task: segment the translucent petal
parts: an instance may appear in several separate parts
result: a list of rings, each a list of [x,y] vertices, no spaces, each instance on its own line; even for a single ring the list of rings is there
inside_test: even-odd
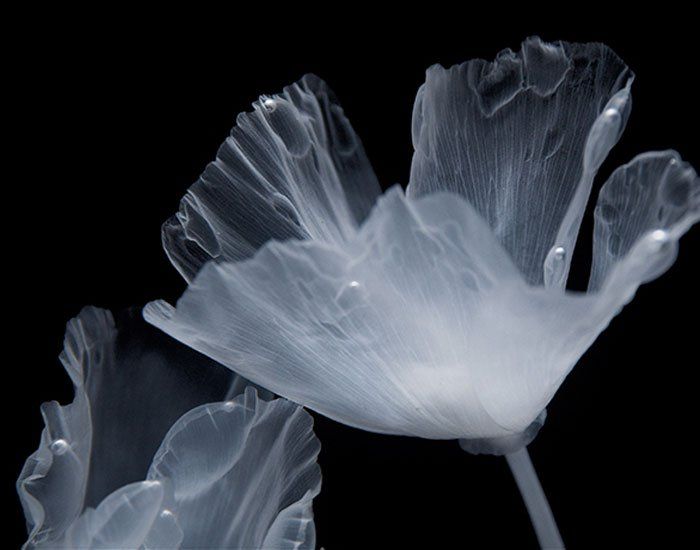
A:
[[[141,548],[162,511],[161,507],[164,497],[164,490],[162,484],[148,481],[131,484],[119,489],[104,499],[96,509],[89,508],[67,531],[64,539],[50,545],[54,547],[102,549],[129,548]]]
[[[316,535],[313,517],[312,500],[319,490],[315,489],[306,492],[301,499],[291,504],[279,513],[270,527],[261,546],[263,548],[300,549],[314,549]]]
[[[175,515],[169,508],[162,507],[156,519],[153,523],[142,545],[145,550],[172,549],[181,547],[184,535]]]
[[[183,546],[189,548],[314,548],[315,542],[312,518],[312,499],[320,491],[321,475],[316,460],[320,445],[313,434],[311,416],[289,401],[278,399],[269,402],[259,399],[253,389],[249,387],[244,394],[231,401],[200,406],[184,415],[169,432],[154,459],[149,475],[152,480],[167,479],[173,483],[176,518],[184,533]]]
[[[28,546],[60,538],[68,527],[82,513],[87,485],[92,436],[88,397],[82,384],[83,365],[92,361],[100,341],[105,333],[111,334],[111,314],[94,308],[83,310],[81,317],[68,322],[61,362],[75,384],[75,400],[70,404],[62,407],[56,402],[45,403],[42,407],[42,415],[46,426],[42,433],[39,447],[27,460],[18,478],[17,487],[28,524],[29,537]]]
[[[75,401],[64,407],[48,402],[42,409],[46,423],[39,449],[28,459],[17,483],[31,535],[25,547],[76,548],[178,548],[184,542],[187,547],[240,546],[236,541],[255,541],[255,548],[264,540],[273,548],[311,548],[315,542],[311,501],[320,489],[320,472],[315,460],[320,446],[312,431],[312,418],[298,406],[283,400],[263,401],[252,386],[234,400],[192,408],[213,397],[232,396],[247,385],[240,377],[146,324],[135,309],[115,318],[107,311],[89,306],[68,323],[62,360],[75,385]],[[181,495],[188,482],[195,484],[194,494]],[[274,397],[268,392],[262,392],[265,400]],[[154,479],[143,481],[151,471]],[[172,478],[162,472],[169,467]]]
[[[386,193],[356,236],[340,247],[317,241],[269,243],[251,261],[206,265],[174,308],[162,302],[149,304],[144,312],[146,319],[177,338],[275,392],[347,424],[374,431],[435,438],[495,438],[521,433],[536,419],[583,350],[571,343],[580,327],[576,320],[588,304],[562,293],[528,286],[484,221],[466,202],[453,194],[437,193],[409,202],[397,187]]]
[[[181,415],[199,404],[224,399],[234,378],[231,373],[207,358],[153,330],[144,322],[137,310],[122,315],[118,325],[113,325],[93,352],[93,360],[84,365],[85,388],[90,402],[93,433],[90,475],[85,505],[95,506],[108,494],[128,483],[144,479],[152,458],[168,430]]]
[[[27,517],[31,545],[58,540],[86,506],[95,507],[112,492],[128,483],[144,479],[154,455],[167,431],[184,412],[199,404],[224,398],[230,387],[240,383],[230,371],[163,334],[144,322],[137,310],[125,313],[116,324],[111,312],[89,306],[68,323],[61,360],[75,386],[75,400],[64,408],[54,402],[43,404],[42,411],[46,425],[39,448],[26,462],[17,482],[18,491]]]
[[[633,293],[637,286],[660,275],[675,261],[678,240],[690,227],[700,219],[700,180],[691,166],[681,160],[678,154],[672,151],[644,153],[614,172],[601,190],[595,211],[595,222],[593,263],[589,287],[589,291],[612,291],[612,287],[625,294]]]
[[[603,44],[543,43],[539,38],[530,38],[524,41],[518,54],[506,49],[492,63],[478,59],[445,69],[437,64],[427,71],[425,84],[418,91],[413,116],[414,153],[408,196],[419,196],[439,190],[455,191],[465,197],[486,220],[529,283],[564,287],[571,256],[594,174],[624,129],[631,105],[630,90],[633,75],[618,57]]]
[[[360,141],[344,115],[333,94],[323,81],[312,75],[306,75],[298,82],[285,88],[282,94],[262,98],[254,105],[254,112],[240,114],[230,135],[220,148],[216,158],[182,199],[179,212],[163,225],[164,248],[175,267],[189,281],[207,260],[238,260],[248,257],[269,239],[306,238],[311,237],[335,242],[344,238],[364,220],[381,190]]]

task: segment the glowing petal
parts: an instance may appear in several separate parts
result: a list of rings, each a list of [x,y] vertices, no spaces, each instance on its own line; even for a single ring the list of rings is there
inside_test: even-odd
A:
[[[241,391],[246,382],[226,369],[167,336],[144,322],[138,310],[127,312],[115,320],[110,312],[86,306],[77,317],[68,323],[61,360],[75,387],[75,400],[65,407],[53,402],[41,406],[46,425],[38,448],[27,461],[16,483],[30,531],[27,547],[60,545],[72,545],[71,540],[90,541],[84,545],[93,546],[115,540],[102,534],[112,524],[108,514],[116,513],[123,498],[134,503],[150,492],[141,493],[137,483],[124,494],[123,489],[129,483],[142,481],[146,476],[152,460],[166,433],[181,415],[197,405],[226,398],[233,392]],[[176,525],[167,515],[154,522],[151,537],[163,543],[177,539]]]
[[[316,238],[333,242],[341,240],[354,231],[367,215],[380,191],[375,175],[365,155],[362,145],[332,93],[323,81],[312,75],[307,75],[298,82],[285,88],[282,94],[262,98],[254,105],[254,112],[240,114],[230,135],[220,148],[216,158],[182,199],[179,212],[163,225],[163,245],[173,264],[187,280],[191,279],[205,262],[212,259],[222,261],[248,258],[269,239]]]
[[[562,299],[562,293],[528,287],[481,217],[459,196],[440,192],[409,202],[398,187],[387,192],[355,237],[341,247],[315,241],[267,244],[253,259],[244,262],[206,265],[174,308],[162,302],[148,304],[144,317],[177,338],[275,392],[347,424],[374,431],[434,438],[469,438],[504,437],[522,432],[536,419],[582,351],[569,344],[577,324],[569,322],[581,313],[581,300]]]
[[[50,547],[99,549],[132,548],[141,548],[160,516],[164,497],[164,489],[161,483],[140,482],[128,485],[116,491],[103,500],[96,509],[88,509],[67,531],[63,539],[56,543],[51,543]],[[171,525],[172,531],[166,539],[170,541],[177,540],[178,531],[175,525]]]
[[[308,413],[289,401],[278,399],[268,402],[259,399],[253,389],[232,401],[201,406],[184,415],[171,429],[154,459],[149,475],[150,480],[166,479],[173,483],[176,518],[184,533],[183,546],[187,548],[314,548],[315,541],[312,518],[312,499],[320,491],[321,475],[316,459],[320,446],[312,431],[312,420]]]
[[[447,69],[437,65],[427,70],[426,81],[417,94],[413,118],[414,153],[408,196],[420,196],[440,190],[456,192],[466,198],[486,220],[529,283],[564,287],[581,219],[595,173],[624,128],[630,108],[630,88],[633,75],[618,57],[603,44],[544,43],[536,37],[523,42],[520,52],[502,51],[493,63],[476,59]]]
[[[625,294],[633,293],[638,285],[659,276],[675,261],[678,240],[690,227],[700,219],[700,180],[691,166],[681,160],[676,152],[668,151],[642,154],[615,171],[601,190],[595,212],[595,224],[593,262],[589,291],[613,292],[613,287]]]

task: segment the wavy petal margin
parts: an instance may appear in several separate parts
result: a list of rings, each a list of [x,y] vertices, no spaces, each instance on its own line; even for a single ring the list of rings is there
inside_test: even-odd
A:
[[[135,309],[115,319],[110,312],[87,306],[68,325],[61,359],[75,386],[74,402],[62,407],[55,403],[45,404],[42,409],[46,424],[38,450],[28,459],[18,479],[17,488],[27,518],[29,537],[25,547],[108,548],[120,547],[175,548],[187,535],[178,523],[175,512],[177,505],[170,479],[145,480],[154,457],[168,430],[183,430],[190,417],[182,414],[214,397],[219,399],[243,388],[244,381],[226,369],[147,325]],[[244,403],[255,411],[247,419],[257,422],[256,410],[274,410],[268,416],[279,420],[283,413],[289,413],[291,427],[284,425],[278,434],[282,439],[293,432],[300,442],[305,437],[315,443],[309,415],[292,404],[275,400],[269,404],[248,387]],[[231,432],[220,432],[222,446],[230,452],[247,453],[246,449],[229,447],[255,440],[258,452],[266,442],[274,448],[278,460],[286,459],[284,451],[297,448],[274,440],[274,433],[260,429],[252,439],[243,438],[235,431],[249,428],[231,424]],[[293,476],[297,471],[293,462],[267,463],[270,469],[283,467]],[[207,409],[238,407],[237,401],[227,401],[222,404],[206,405]],[[306,487],[313,496],[297,501],[311,503],[319,478]],[[235,507],[219,511],[230,520],[239,512]],[[284,479],[285,487],[304,482],[303,474],[299,479]],[[197,532],[214,540],[224,534]],[[225,531],[242,529],[242,525],[230,523]],[[205,478],[205,471],[191,472],[199,479]],[[197,433],[189,431],[191,441],[196,442]],[[282,511],[291,503],[286,501],[276,511]],[[314,467],[315,463],[300,470],[301,474]],[[306,519],[313,517],[305,507]],[[269,392],[263,392],[265,399],[271,399]],[[280,425],[268,422],[271,429]]]
[[[519,53],[504,49],[493,62],[477,59],[446,69],[436,64],[427,71],[426,80],[417,95],[413,116],[414,153],[408,195],[415,197],[438,191],[450,191],[463,195],[485,219],[530,284],[564,288],[574,246],[593,179],[599,167],[622,133],[631,107],[630,89],[634,75],[611,50],[602,44],[545,43],[535,37],[524,40]]]
[[[466,202],[452,193],[434,193],[411,201],[396,187],[383,196],[356,236],[339,246],[317,241],[269,243],[248,261],[206,265],[174,307],[162,301],[146,305],[144,318],[172,336],[277,393],[343,423],[371,431],[441,439],[521,441],[520,437],[537,419],[577,360],[633,295],[639,285],[661,273],[675,258],[675,242],[698,218],[697,177],[692,169],[670,153],[649,153],[616,172],[602,191],[598,218],[594,277],[605,277],[605,283],[597,292],[579,293],[527,284],[482,217]],[[644,190],[628,196],[624,215],[611,225],[607,205],[627,187],[633,173]],[[610,236],[622,232],[633,246],[612,264],[600,252],[609,248]],[[479,442],[465,443],[468,448],[484,448]],[[662,241],[655,229],[663,227]]]
[[[588,291],[600,291],[620,283],[624,277],[634,289],[642,282],[656,278],[672,265],[676,257],[678,240],[692,225],[700,220],[700,180],[694,169],[682,160],[676,151],[648,152],[638,156],[629,163],[617,169],[601,189],[595,211],[593,263]]]
[[[559,372],[575,359],[560,341],[568,337],[570,328],[557,315],[574,315],[568,302],[562,305],[528,286],[480,216],[462,199],[450,193],[438,193],[410,201],[395,187],[383,196],[357,235],[340,247],[317,241],[291,241],[268,244],[249,261],[223,264],[210,263],[203,269],[174,308],[163,302],[150,303],[143,312],[146,319],[171,335],[277,393],[341,422],[372,431],[443,439],[497,437],[519,433],[539,416],[559,381]]]
[[[248,388],[244,394],[231,401],[200,406],[183,416],[168,433],[154,459],[148,477],[152,480],[165,479],[172,483],[175,503],[173,511],[184,533],[183,548],[239,548],[314,549],[312,498],[320,492],[321,474],[316,459],[321,446],[312,431],[313,421],[308,413],[290,401],[279,399],[268,401],[259,399],[254,389]]]
[[[285,88],[281,94],[261,97],[254,105],[254,112],[240,114],[230,135],[219,149],[216,160],[210,164],[181,201],[179,212],[164,224],[162,234],[164,249],[173,264],[189,282],[205,262],[247,259],[269,239],[312,238],[336,242],[351,234],[365,218],[381,191],[360,141],[344,114],[333,93],[321,79],[307,74],[300,81]]]

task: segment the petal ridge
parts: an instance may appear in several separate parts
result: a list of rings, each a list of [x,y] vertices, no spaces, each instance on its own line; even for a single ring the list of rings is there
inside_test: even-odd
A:
[[[463,195],[485,219],[531,284],[563,288],[584,209],[596,171],[623,131],[630,109],[630,89],[634,75],[612,51],[602,44],[545,43],[534,37],[524,41],[519,52],[502,51],[493,62],[476,59],[446,69],[438,65],[430,68],[416,98],[412,127],[414,154],[408,191],[409,196],[419,196],[439,190],[451,191]],[[549,252],[560,247],[566,251],[559,266],[545,265]]]
[[[261,97],[251,113],[240,113],[230,135],[220,147],[216,157],[182,199],[178,213],[165,222],[162,229],[163,246],[170,260],[186,280],[190,281],[202,265],[209,260],[223,261],[245,259],[269,239],[314,238],[333,240],[342,239],[364,220],[381,190],[361,143],[329,87],[318,77],[307,74],[301,80],[285,88],[281,94]]]

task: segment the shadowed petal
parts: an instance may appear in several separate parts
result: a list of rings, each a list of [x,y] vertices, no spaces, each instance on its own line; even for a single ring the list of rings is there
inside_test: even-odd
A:
[[[321,475],[316,459],[320,446],[312,431],[312,419],[303,409],[288,401],[280,399],[267,402],[259,399],[254,389],[248,388],[244,394],[231,401],[200,406],[184,415],[169,432],[155,457],[148,478],[170,480],[174,490],[174,511],[184,534],[183,546],[187,548],[270,548],[281,549],[314,548],[315,542],[312,518],[312,499],[320,491]]]
[[[226,397],[230,387],[237,387],[237,378],[230,371],[163,334],[144,322],[136,309],[119,316],[117,323],[110,312],[87,306],[68,323],[61,360],[75,387],[74,403],[61,407],[55,402],[43,404],[42,411],[46,426],[38,449],[26,462],[17,482],[17,487],[26,515],[30,532],[28,546],[60,540],[68,526],[75,521],[85,507],[96,507],[111,493],[129,483],[144,479],[154,455],[167,431],[182,414],[196,405]]]
[[[571,255],[595,173],[624,128],[630,108],[630,88],[633,75],[618,57],[603,44],[544,43],[536,37],[523,41],[520,52],[502,51],[493,63],[474,60],[446,69],[436,64],[427,71],[425,84],[419,90],[414,108],[413,129],[414,154],[408,196],[419,196],[439,190],[456,192],[466,198],[485,219],[530,284],[565,287]]]
[[[72,403],[62,407],[56,401],[42,404],[42,415],[46,426],[42,433],[39,448],[27,459],[17,481],[17,488],[27,519],[29,535],[27,547],[60,538],[68,527],[82,513],[88,480],[92,442],[92,430],[89,401],[83,383],[83,367],[97,360],[103,339],[111,341],[115,336],[111,313],[93,308],[86,308],[79,317],[71,320],[67,326],[63,351],[60,358],[66,371],[75,385],[75,398]]]
[[[269,239],[314,238],[336,242],[343,239],[363,221],[381,191],[361,143],[330,90],[323,81],[312,75],[306,75],[298,82],[285,88],[282,94],[262,98],[254,105],[254,112],[240,114],[230,135],[220,148],[216,158],[182,199],[179,212],[164,224],[162,233],[164,248],[175,267],[189,281],[207,260],[225,261],[247,258]]]

